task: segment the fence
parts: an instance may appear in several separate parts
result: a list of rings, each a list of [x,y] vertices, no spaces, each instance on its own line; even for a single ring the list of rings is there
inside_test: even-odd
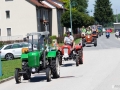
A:
[[[0,36],[0,47],[5,44],[10,44],[16,42],[22,42],[23,40],[23,36],[22,35],[19,35],[15,36]]]
[[[14,41],[19,40],[23,40],[23,36],[21,35],[18,35],[14,36],[0,36],[0,41]]]

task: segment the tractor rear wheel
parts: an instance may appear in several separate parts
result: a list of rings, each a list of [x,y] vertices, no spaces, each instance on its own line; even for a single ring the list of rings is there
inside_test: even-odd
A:
[[[58,59],[58,57],[57,57],[51,61],[51,68],[53,76],[53,78],[59,78],[60,76],[60,65]]]

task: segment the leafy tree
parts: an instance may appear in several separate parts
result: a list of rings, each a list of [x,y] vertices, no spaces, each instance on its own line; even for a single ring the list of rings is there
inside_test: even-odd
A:
[[[79,12],[76,10],[72,10],[72,22],[73,32],[74,34],[77,33],[76,30],[76,28],[81,27],[84,25],[84,26],[88,26],[94,24],[94,18],[87,15],[87,14],[80,12]],[[70,28],[70,11],[66,11],[62,16],[61,18],[61,22],[64,27]]]
[[[88,6],[88,0],[71,0],[71,4],[72,8],[74,8],[80,12],[86,12],[86,10]],[[69,2],[70,4],[69,0],[60,0],[65,3],[65,6],[68,10],[69,8]]]
[[[96,0],[95,3],[94,9],[95,11],[94,15],[95,19],[98,23],[103,25],[109,23],[109,22],[113,22],[114,21],[112,8],[111,7],[112,4],[111,3],[109,0]]]
[[[120,21],[120,14],[117,15],[118,21],[119,23]],[[114,15],[114,22],[116,22],[116,15]]]

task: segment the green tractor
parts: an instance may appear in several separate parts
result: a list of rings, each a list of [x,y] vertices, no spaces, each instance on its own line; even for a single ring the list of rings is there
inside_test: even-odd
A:
[[[29,80],[31,78],[31,74],[39,73],[41,72],[45,72],[46,74],[46,76],[47,82],[51,81],[51,76],[53,76],[53,78],[59,78],[60,76],[60,69],[58,57],[58,51],[54,49],[55,50],[51,50],[48,44],[49,40],[48,39],[49,32],[47,31],[43,31],[45,32],[28,33],[27,35],[28,39],[28,43],[32,42],[31,43],[32,47],[30,48],[29,46],[27,49],[23,48],[24,50],[23,49],[21,57],[22,63],[22,68],[20,69],[21,68],[16,68],[15,71],[15,79],[16,83],[21,83],[21,77],[22,75],[24,80]],[[33,48],[34,44],[37,44],[37,50],[36,50]],[[31,40],[30,38],[31,36]]]

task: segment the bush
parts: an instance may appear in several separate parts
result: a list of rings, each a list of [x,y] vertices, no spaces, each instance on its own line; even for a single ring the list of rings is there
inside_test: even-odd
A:
[[[52,39],[50,40],[57,39],[56,35],[51,36],[48,38]]]

